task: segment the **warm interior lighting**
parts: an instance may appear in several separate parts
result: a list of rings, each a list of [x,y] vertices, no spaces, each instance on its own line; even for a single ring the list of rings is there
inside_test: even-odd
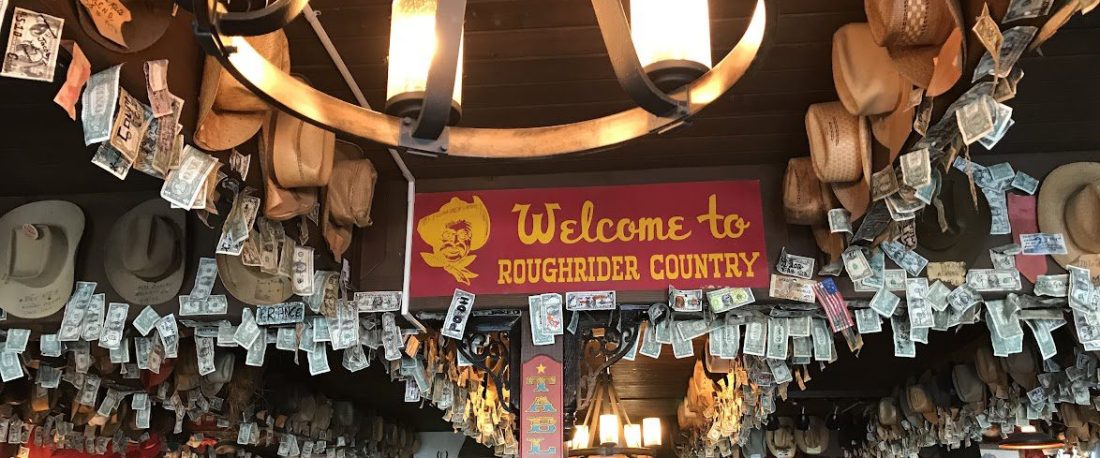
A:
[[[575,428],[571,446],[572,448],[577,449],[588,448],[590,440],[588,425],[576,425]]]
[[[660,418],[651,417],[643,419],[642,425],[644,438],[643,443],[645,447],[654,447],[662,445],[662,430]]]
[[[638,448],[642,447],[642,434],[641,425],[635,424],[626,424],[623,429],[626,447],[634,448]]]
[[[649,76],[660,89],[668,91],[696,79],[712,67],[708,0],[630,0],[631,34],[639,60]]]
[[[619,438],[619,420],[617,415],[613,414],[602,414],[599,418],[599,435],[600,443],[603,444],[613,445],[618,444]]]
[[[386,111],[397,116],[415,116],[423,100],[432,61],[439,43],[435,28],[436,24],[435,16],[438,0],[394,0],[392,6],[391,25],[389,49]],[[463,65],[463,42],[459,43],[459,55],[452,99],[456,109],[461,103],[461,96]]]

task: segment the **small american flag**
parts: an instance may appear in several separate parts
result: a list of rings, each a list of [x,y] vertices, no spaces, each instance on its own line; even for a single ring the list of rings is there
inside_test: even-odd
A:
[[[853,326],[854,322],[844,299],[838,290],[832,278],[827,278],[815,284],[812,288],[815,295],[825,311],[829,322],[833,332],[840,332]]]

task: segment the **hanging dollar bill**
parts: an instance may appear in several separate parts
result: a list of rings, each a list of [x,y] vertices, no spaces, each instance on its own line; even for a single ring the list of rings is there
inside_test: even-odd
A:
[[[821,319],[813,319],[812,335],[814,359],[823,362],[830,362],[834,360],[836,356],[833,334],[830,332],[825,320]]]
[[[894,351],[895,357],[916,358],[916,350],[915,343],[910,338],[910,327],[907,319],[902,315],[891,317],[891,326],[893,335]]]
[[[1003,23],[1009,23],[1024,19],[1029,19],[1046,15],[1053,4],[1053,0],[1012,0],[1009,4],[1008,9],[1002,20]]]
[[[830,209],[827,214],[827,219],[831,233],[847,233],[851,234],[853,232],[850,221],[851,216],[849,212],[841,207],[836,209]]]
[[[928,328],[932,327],[934,323],[931,306],[926,300],[929,288],[927,278],[910,278],[906,280],[906,298],[910,328]]]
[[[713,313],[722,313],[755,302],[755,298],[750,288],[722,288],[720,289],[707,292],[708,305]]]
[[[402,344],[400,331],[396,324],[394,314],[387,312],[382,315],[383,335],[383,346],[385,351],[384,356],[387,361],[395,361],[401,359],[401,344]]]
[[[766,357],[769,359],[777,359],[786,360],[789,347],[789,340],[787,318],[783,318],[769,317],[767,323],[767,340]]]
[[[904,185],[905,184],[913,188],[919,188],[931,183],[932,175],[930,160],[930,151],[926,148],[913,151],[900,156],[900,163]]]
[[[886,289],[881,289],[873,297],[870,303],[870,309],[882,316],[887,318],[892,317],[900,302],[900,298],[896,295]]]
[[[1020,241],[1021,249],[1023,255],[1052,255],[1056,254],[1063,255],[1067,254],[1067,247],[1063,235],[1055,233],[1034,233],[1030,234],[1020,234]]]
[[[802,279],[780,275],[772,275],[769,290],[769,296],[773,298],[785,299],[808,303],[816,303],[812,288],[815,283],[811,280]]]
[[[528,296],[529,314],[529,319],[531,334],[532,344],[538,346],[552,345],[555,342],[554,335],[547,330],[547,326],[544,319],[545,315],[543,311],[542,300],[540,295]]]
[[[1041,296],[1062,297],[1067,297],[1068,293],[1068,286],[1069,274],[1062,274],[1058,275],[1038,275],[1034,288],[1034,293]]]
[[[459,289],[455,289],[441,333],[442,335],[455,339],[462,340],[466,325],[474,305],[475,295]]]
[[[659,359],[662,347],[662,344],[658,343],[656,339],[656,332],[655,328],[651,323],[647,322],[645,331],[642,335],[642,339],[639,353],[654,359]]]
[[[0,75],[6,77],[49,82],[53,81],[64,21],[63,19],[23,8],[15,7],[13,13],[12,22],[2,69]]]
[[[861,281],[867,279],[873,275],[870,264],[862,250],[857,246],[850,246],[841,254],[845,265],[845,269],[852,281]]]
[[[315,349],[315,351],[308,353],[307,357],[310,375],[314,376],[329,372],[330,372],[330,367],[328,362],[327,353],[324,348],[324,343],[315,343],[319,348]]]
[[[855,319],[858,332],[862,334],[876,333],[881,332],[881,319],[876,310],[871,309],[859,309],[855,310]]]
[[[300,296],[308,296],[312,295],[314,288],[313,280],[314,276],[314,269],[313,248],[302,246],[294,246],[293,251],[293,272],[292,277],[294,293]]]
[[[783,246],[776,267],[776,271],[781,274],[800,278],[809,279],[813,278],[814,268],[814,259],[809,257],[800,256],[789,254]],[[850,225],[847,230],[850,232]]]
[[[1010,270],[996,269],[971,269],[967,274],[966,278],[968,286],[979,292],[1000,291],[1017,291],[1022,289],[1019,271],[1014,269]]]
[[[996,59],[999,55],[1003,39],[999,26],[991,17],[989,11],[988,4],[984,4],[981,13],[972,29],[981,43],[989,53],[993,53]]]
[[[895,170],[892,165],[888,165],[880,171],[872,173],[871,182],[871,193],[873,201],[879,201],[899,191],[899,184],[896,177]]]
[[[757,318],[746,323],[744,342],[742,350],[744,354],[763,357],[765,356],[768,342],[767,332],[768,328],[767,323],[764,318]]]
[[[174,314],[168,314],[160,319],[157,323],[156,326],[162,344],[165,350],[165,356],[172,358],[177,357],[179,340],[178,326]]]
[[[951,289],[941,282],[937,280],[928,288],[925,300],[931,307],[934,311],[941,312],[947,309],[948,305],[947,297],[951,293]]]
[[[112,349],[118,348],[122,340],[124,332],[125,324],[129,308],[129,304],[112,302],[109,305],[103,325],[103,329],[99,341],[99,346],[103,348]]]
[[[167,70],[169,61],[165,58],[160,60],[148,61],[144,63],[144,69],[146,80],[146,87],[151,108],[154,117],[159,118],[168,115],[172,113],[172,94],[168,91],[167,76]]]
[[[217,159],[188,145],[184,149],[179,168],[168,174],[160,193],[161,197],[180,208],[190,209],[200,192],[204,190],[206,179],[217,163]]]
[[[993,132],[994,128],[993,119],[990,109],[990,105],[984,98],[988,98],[992,101],[991,97],[987,95],[960,106],[955,113],[958,126],[965,144],[969,145],[975,142]]]
[[[885,254],[900,267],[906,271],[911,276],[919,276],[924,269],[928,264],[928,260],[914,251],[908,249],[899,243],[891,241],[885,241],[880,246]]]
[[[140,145],[147,127],[144,108],[142,103],[132,96],[125,89],[120,89],[118,111],[112,125],[111,132],[110,144],[123,154],[129,162],[133,162],[137,159],[140,149]]]
[[[689,290],[681,290],[669,285],[669,305],[674,311],[681,312],[697,312],[702,311],[703,299],[703,293],[701,289]]]
[[[360,313],[372,313],[393,312],[400,311],[402,306],[401,301],[402,291],[374,291],[372,292],[354,292],[354,300]]]
[[[90,161],[95,165],[121,180],[125,180],[133,164],[118,150],[108,143],[104,142],[98,148]]]
[[[105,295],[101,293],[92,295],[84,315],[81,325],[81,338],[86,341],[91,341],[98,340],[102,331],[105,309]]]
[[[51,357],[60,357],[62,353],[62,346],[57,334],[43,334],[40,338],[40,352],[42,356]]]
[[[616,308],[616,295],[615,291],[591,291],[587,292],[568,292],[566,295],[566,309],[572,311],[605,310],[612,310]]]

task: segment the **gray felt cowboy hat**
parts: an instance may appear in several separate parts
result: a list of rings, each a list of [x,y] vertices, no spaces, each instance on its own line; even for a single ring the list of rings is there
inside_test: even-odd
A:
[[[158,304],[170,301],[177,295],[183,282],[187,249],[186,212],[180,209],[172,209],[167,201],[157,198],[139,204],[115,221],[107,240],[104,264],[107,276],[114,290],[128,302],[139,304]]]
[[[19,207],[0,217],[0,303],[0,308],[16,317],[33,319],[49,316],[62,308],[71,295],[73,287],[75,254],[84,230],[85,220],[82,210],[70,202],[52,200],[34,202]]]

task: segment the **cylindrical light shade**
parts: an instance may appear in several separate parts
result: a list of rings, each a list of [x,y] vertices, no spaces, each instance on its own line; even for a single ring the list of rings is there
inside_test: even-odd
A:
[[[662,430],[660,418],[651,417],[643,419],[642,425],[643,431],[643,442],[645,447],[652,447],[662,445]]]
[[[613,414],[602,414],[599,418],[599,434],[600,444],[618,444],[619,438],[619,425],[618,416]]]
[[[589,430],[587,425],[577,425],[575,428],[573,437],[571,447],[577,449],[587,448],[589,446],[590,438]]]
[[[393,0],[389,49],[386,111],[396,115],[407,115],[419,108],[425,92],[429,73],[435,53],[440,44],[436,32],[436,12],[438,0]],[[459,41],[459,53],[452,99],[455,106],[460,106],[461,98],[463,63],[463,42]],[[410,104],[415,108],[407,108]]]
[[[708,0],[630,0],[631,35],[639,59],[648,74],[661,89],[668,90],[690,82],[707,71],[712,67]]]
[[[626,424],[623,428],[625,442],[627,447],[634,448],[638,448],[642,447],[642,432],[641,425],[637,424]]]

